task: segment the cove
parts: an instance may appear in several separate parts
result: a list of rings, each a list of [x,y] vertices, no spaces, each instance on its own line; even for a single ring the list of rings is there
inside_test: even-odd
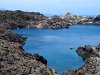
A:
[[[53,69],[54,69],[59,73],[57,74],[61,74],[61,73],[72,69],[76,69],[83,65],[84,63],[83,59],[76,53],[76,49],[81,46],[89,45],[93,45],[94,46],[100,43],[100,26],[94,25],[74,25],[70,27],[68,28],[70,29],[60,29],[56,30],[50,29],[41,29],[31,28],[13,29],[11,30],[18,34],[23,35],[21,36],[27,37],[27,39],[25,45],[22,47],[24,48],[26,52],[31,53],[36,53],[40,55],[41,55],[46,58],[48,62],[48,66]],[[72,49],[72,50],[69,49],[73,48]]]

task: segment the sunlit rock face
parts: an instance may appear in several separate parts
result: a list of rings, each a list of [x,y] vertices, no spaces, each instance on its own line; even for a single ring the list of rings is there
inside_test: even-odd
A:
[[[53,16],[49,19],[44,20],[39,22],[37,26],[36,24],[36,28],[47,28],[56,29],[65,28],[69,26],[69,23],[61,17],[56,15],[54,16]]]
[[[69,13],[65,14],[63,18],[67,21],[72,24],[76,24],[77,23],[81,20],[81,17],[76,15],[72,15],[74,14],[67,12]]]

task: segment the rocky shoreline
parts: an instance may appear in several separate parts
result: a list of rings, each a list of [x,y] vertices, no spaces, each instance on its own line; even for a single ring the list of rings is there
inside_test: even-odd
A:
[[[7,11],[0,11],[0,46],[0,75],[57,75],[55,71],[47,67],[47,61],[44,57],[40,56],[37,54],[30,54],[25,52],[22,47],[25,43],[25,38],[23,38],[20,36],[10,31],[11,28],[21,28],[25,27],[28,28],[32,27],[39,28],[49,28],[54,29],[67,28],[71,25],[76,24],[100,24],[100,16],[92,17],[86,17],[74,15],[70,13],[68,13],[64,16],[63,17],[55,15],[56,16],[48,17],[44,16],[44,15],[37,12],[24,12],[19,10],[13,11],[5,10]],[[85,60],[85,64],[81,67],[78,69],[73,71],[71,70],[66,73],[61,74],[64,75],[100,75],[100,45],[96,46],[90,46],[80,47],[77,49],[77,53]]]
[[[98,46],[91,46],[79,47],[76,52],[84,59],[85,63],[83,66],[76,70],[71,70],[67,72],[62,74],[63,75],[100,75],[100,45],[96,45]]]
[[[47,28],[51,29],[49,28],[54,29],[67,28],[71,25],[78,24],[82,24],[80,25],[85,24],[93,24],[100,25],[100,15],[94,16],[95,17],[89,16],[82,16],[74,15],[70,13],[65,14],[67,15],[61,16],[56,15],[49,17],[45,16],[42,14],[38,12],[26,12],[19,10],[14,11],[6,10],[1,10],[0,13],[0,23],[4,25],[8,28],[21,28],[25,27],[30,28],[30,27],[39,28]]]
[[[3,28],[3,27],[0,23],[0,29],[1,27],[0,32],[0,75],[56,75],[56,72],[53,70],[47,67],[47,61],[44,57],[40,56],[37,54],[30,54],[25,52],[22,47],[25,43],[24,40],[25,42],[25,38],[23,38],[20,36],[10,31],[9,29]]]

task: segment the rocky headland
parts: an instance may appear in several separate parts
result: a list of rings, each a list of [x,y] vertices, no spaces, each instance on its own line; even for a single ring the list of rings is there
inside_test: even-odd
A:
[[[63,75],[100,75],[100,45],[95,46],[91,46],[87,45],[89,46],[79,47],[76,52],[84,59],[85,63],[83,66],[76,70],[71,70],[67,72],[62,74]]]
[[[44,57],[40,56],[37,54],[30,54],[25,52],[22,47],[25,43],[26,42],[24,42],[26,38],[22,38],[22,37],[10,31],[10,29],[15,28],[24,28],[22,27],[28,28],[32,27],[37,28],[49,28],[54,29],[67,28],[71,25],[76,24],[100,24],[100,15],[96,16],[97,17],[92,17],[80,16],[74,15],[70,13],[68,13],[64,16],[57,16],[57,15],[50,17],[44,16],[44,15],[37,12],[24,12],[20,10],[13,11],[5,10],[4,11],[0,11],[0,75],[56,75],[56,72],[53,70],[47,67],[47,61]],[[84,59],[85,63],[83,66],[76,70],[71,70],[66,73],[61,74],[64,75],[100,75],[100,45],[96,46],[90,46],[80,47],[77,49],[77,53]]]
[[[66,21],[72,25],[75,24],[94,24],[99,25],[100,23],[100,16],[99,15],[97,16],[92,17],[94,16],[82,16],[74,15],[70,13],[68,13],[64,16],[63,17]]]

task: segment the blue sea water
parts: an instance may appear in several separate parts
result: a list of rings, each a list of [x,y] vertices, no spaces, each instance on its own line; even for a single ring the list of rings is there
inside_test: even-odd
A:
[[[94,46],[99,44],[100,42],[100,26],[94,25],[76,25],[72,26],[68,29],[60,29],[56,30],[48,29],[38,29],[32,28],[26,29],[28,28],[18,29],[19,30],[15,29],[11,30],[25,37],[27,37],[27,39],[25,45],[22,47],[24,48],[26,52],[31,53],[39,53],[37,54],[41,55],[47,59],[48,63],[48,65],[49,67],[55,69],[60,75],[63,72],[67,71],[71,69],[76,69],[83,65],[84,63],[84,62],[80,56],[78,56],[77,52],[76,54],[76,49],[80,46],[88,45],[92,45]],[[70,50],[70,48],[75,48],[72,50]]]

